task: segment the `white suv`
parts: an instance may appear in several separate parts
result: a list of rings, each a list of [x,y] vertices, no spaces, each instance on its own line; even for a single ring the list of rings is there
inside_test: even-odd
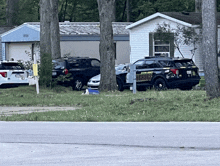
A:
[[[28,73],[19,62],[13,61],[0,61],[0,85],[14,85],[27,84],[29,83],[28,78]]]

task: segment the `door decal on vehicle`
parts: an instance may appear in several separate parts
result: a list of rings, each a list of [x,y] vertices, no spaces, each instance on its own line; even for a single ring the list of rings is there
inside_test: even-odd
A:
[[[152,71],[150,72],[141,72],[140,74],[136,74],[136,81],[138,82],[142,82],[151,81],[153,73]]]

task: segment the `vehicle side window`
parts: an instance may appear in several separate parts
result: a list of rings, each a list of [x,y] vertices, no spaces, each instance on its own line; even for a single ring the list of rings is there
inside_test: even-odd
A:
[[[91,60],[91,66],[94,67],[100,67],[100,62],[99,61],[94,59],[95,60]]]
[[[146,68],[158,68],[160,66],[154,61],[146,61]]]
[[[175,65],[180,68],[181,67],[185,67],[194,66],[195,65],[193,61],[177,61],[176,60]]]
[[[79,66],[79,61],[77,60],[70,60],[69,63],[69,67],[72,68],[78,68]]]
[[[3,67],[1,63],[0,66],[0,70],[4,68]]]
[[[3,69],[10,70],[16,70],[25,69],[18,63],[3,63],[2,66]]]
[[[162,66],[163,67],[174,67],[174,62],[172,61],[159,61],[159,62]]]

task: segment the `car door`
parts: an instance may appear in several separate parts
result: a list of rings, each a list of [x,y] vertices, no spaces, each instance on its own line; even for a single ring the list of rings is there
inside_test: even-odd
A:
[[[138,64],[136,66],[136,79],[137,83],[143,83],[150,84],[153,76],[154,71],[154,67],[155,61],[153,60],[143,60],[142,62],[138,62]]]

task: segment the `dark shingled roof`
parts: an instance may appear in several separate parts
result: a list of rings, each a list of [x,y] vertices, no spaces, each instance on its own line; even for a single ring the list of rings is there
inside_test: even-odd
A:
[[[193,25],[198,25],[202,24],[202,15],[201,13],[191,12],[161,12],[161,13],[176,19],[189,23]],[[217,16],[217,24],[220,25],[220,14],[218,11]]]

